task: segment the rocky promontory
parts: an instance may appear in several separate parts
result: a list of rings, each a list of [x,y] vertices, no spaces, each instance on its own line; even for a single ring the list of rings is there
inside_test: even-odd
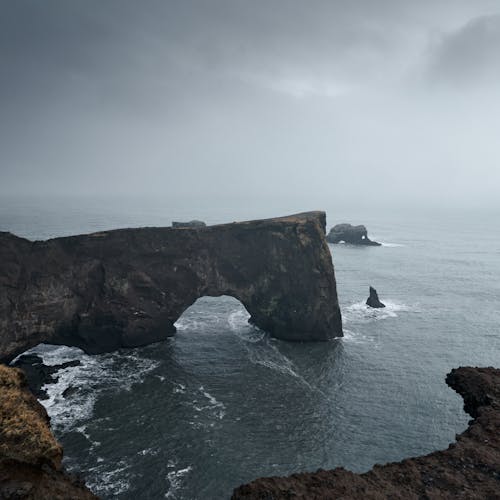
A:
[[[268,500],[305,499],[309,500],[358,499],[376,500],[389,499],[454,499],[458,498],[484,500],[500,498],[500,369],[462,367],[454,370],[447,376],[446,382],[464,398],[464,409],[474,418],[467,429],[445,451],[438,451],[425,456],[407,459],[401,462],[375,466],[368,473],[356,474],[341,468],[310,473],[299,473],[286,477],[273,477],[261,478],[235,489],[231,500]]]
[[[332,259],[325,237],[326,216],[324,212],[309,212],[286,217],[202,227],[123,229],[33,242],[9,233],[0,233],[0,359],[10,361],[17,355],[42,342],[79,347],[88,353],[98,353],[160,341],[175,333],[174,324],[184,311],[200,297],[227,295],[238,298],[250,314],[252,323],[275,337],[286,340],[326,340],[343,335]]]
[[[327,236],[327,241],[330,243],[337,244],[342,242],[353,245],[370,246],[381,246],[381,244],[375,241],[370,240],[368,236],[366,227],[363,225],[354,226],[350,224],[343,223],[335,225],[330,231]]]
[[[50,430],[49,418],[45,410],[28,389],[26,379],[21,370],[0,365],[0,498],[16,500],[87,500],[98,499],[85,486],[82,480],[64,472],[61,464],[63,451]]]

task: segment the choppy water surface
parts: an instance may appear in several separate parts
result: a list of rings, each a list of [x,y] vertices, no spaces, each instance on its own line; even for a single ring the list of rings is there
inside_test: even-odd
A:
[[[59,383],[48,387],[50,397],[45,403],[57,435],[65,449],[65,464],[70,470],[83,472],[90,487],[103,498],[136,499],[227,499],[234,487],[255,477],[342,466],[355,471],[365,471],[375,464],[445,448],[466,425],[468,418],[462,411],[462,400],[444,384],[445,373],[459,365],[499,365],[500,356],[500,307],[500,236],[491,232],[488,222],[447,221],[399,221],[395,216],[373,220],[331,219],[331,223],[349,221],[368,224],[373,238],[387,243],[379,248],[332,247],[346,337],[326,343],[295,344],[274,340],[247,323],[248,314],[239,302],[230,297],[202,298],[179,319],[177,336],[148,347],[89,357],[74,348],[41,346],[35,349],[51,364],[79,357],[83,364],[60,373]],[[148,211],[128,218],[104,211],[89,222],[89,211],[75,211],[74,216],[54,214],[34,221],[18,207],[0,214],[0,227],[35,238],[122,225],[168,224],[171,220]],[[388,308],[370,311],[364,304],[370,284],[376,287]],[[76,390],[66,399],[61,394],[69,385]]]

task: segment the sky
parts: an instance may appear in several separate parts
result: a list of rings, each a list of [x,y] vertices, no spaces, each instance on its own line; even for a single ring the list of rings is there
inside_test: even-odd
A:
[[[70,0],[0,0],[0,195],[126,195],[205,197],[295,197],[307,199],[334,199],[340,202],[442,204],[457,206],[500,204],[500,2],[496,0],[309,0]]]

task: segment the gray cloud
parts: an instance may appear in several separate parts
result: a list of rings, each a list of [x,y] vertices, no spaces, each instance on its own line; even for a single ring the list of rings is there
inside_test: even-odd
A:
[[[402,2],[398,0],[313,1],[283,0],[256,1],[134,1],[0,0],[0,109],[0,193],[115,193],[126,192],[220,196],[226,193],[327,197],[396,200],[432,197],[438,200],[444,188],[454,197],[491,195],[500,182],[496,169],[500,154],[494,132],[500,124],[494,109],[500,100],[494,88],[487,96],[470,93],[467,99],[445,90],[438,94],[417,77],[420,67],[431,67],[431,81],[456,82],[466,73],[480,74],[474,53],[499,44],[489,30],[489,23],[495,24],[491,1],[448,0],[439,2]],[[484,57],[481,73],[492,71],[496,63]],[[488,179],[487,185],[472,174],[479,169]]]
[[[437,45],[434,58],[431,63],[431,77],[439,81],[445,81],[454,85],[488,83],[498,86],[498,77],[500,77],[500,15],[490,15],[476,18],[468,22],[463,26],[444,37],[442,41]]]

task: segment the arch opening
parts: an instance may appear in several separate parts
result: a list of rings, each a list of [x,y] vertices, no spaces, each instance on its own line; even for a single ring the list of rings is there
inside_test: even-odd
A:
[[[239,331],[244,330],[250,327],[254,328],[249,322],[251,316],[241,301],[234,297],[229,295],[222,295],[218,296],[201,296],[191,305],[185,309],[174,324],[178,334],[197,332],[216,331],[219,329],[229,329],[235,331]]]

